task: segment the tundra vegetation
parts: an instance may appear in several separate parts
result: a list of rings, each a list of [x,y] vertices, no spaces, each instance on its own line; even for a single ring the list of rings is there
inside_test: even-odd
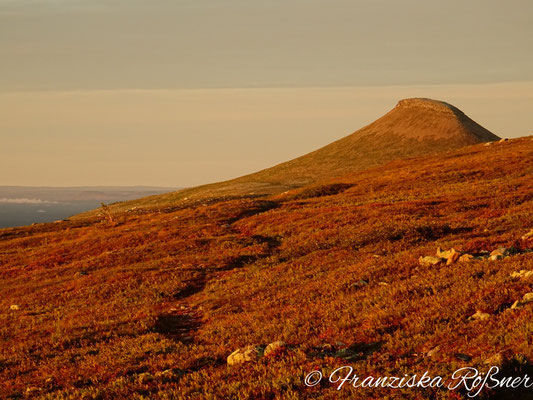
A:
[[[525,300],[533,288],[533,235],[528,234],[533,227],[533,139],[523,138],[490,145],[475,145],[437,155],[398,161],[281,194],[223,200],[182,201],[126,210],[106,208],[88,216],[67,221],[0,230],[0,398],[87,399],[181,398],[224,399],[324,398],[329,399],[463,399],[466,392],[440,389],[355,389],[346,384],[340,392],[326,381],[310,389],[304,385],[305,374],[318,369],[326,376],[341,365],[352,365],[359,376],[398,376],[428,373],[448,377],[459,367],[470,366],[485,372],[492,364],[501,367],[503,376],[532,376],[533,303]],[[420,263],[420,257],[435,256],[438,247],[440,255],[452,249],[473,256],[451,262]],[[531,390],[482,390],[482,398],[529,398]],[[227,358],[239,348],[248,348],[249,359],[229,366]],[[502,257],[482,256],[502,247]],[[278,341],[265,355],[265,346]]]

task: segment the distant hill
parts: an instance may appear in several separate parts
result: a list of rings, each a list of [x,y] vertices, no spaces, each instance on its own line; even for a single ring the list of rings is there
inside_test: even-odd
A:
[[[122,204],[125,207],[159,205],[185,199],[189,200],[219,197],[252,196],[279,193],[322,180],[381,165],[394,160],[443,152],[483,142],[499,140],[500,138],[471,119],[456,107],[442,101],[422,98],[412,98],[399,101],[396,107],[374,122],[343,138],[317,150],[292,160],[261,171],[223,182],[215,183]]]

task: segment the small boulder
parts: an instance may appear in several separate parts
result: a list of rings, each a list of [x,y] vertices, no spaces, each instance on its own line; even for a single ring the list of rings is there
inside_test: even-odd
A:
[[[532,302],[533,302],[533,292],[529,292],[531,293],[526,293],[523,297],[522,302],[526,304]]]
[[[490,256],[501,256],[502,258],[508,255],[509,254],[509,250],[508,249],[504,247],[501,247],[494,250],[490,253]]]
[[[449,251],[443,251],[439,246],[436,251],[436,256],[440,258],[444,258],[447,259],[449,255]]]
[[[458,251],[454,248],[449,249],[451,250],[444,251],[439,247],[438,247],[436,252],[436,256],[440,258],[446,259],[446,264],[449,265],[454,263],[460,259],[462,253]]]
[[[490,318],[490,314],[482,312],[478,310],[477,309],[476,313],[469,317],[470,322],[471,321],[486,320]]]
[[[522,240],[526,240],[532,238],[533,238],[533,229],[530,230],[530,231],[521,237]]]
[[[164,382],[171,382],[176,380],[180,377],[171,369],[166,369],[168,370],[161,371],[156,373],[156,376]]]
[[[515,278],[528,278],[532,276],[533,276],[533,270],[521,270],[519,271],[511,272],[510,277]]]
[[[455,263],[461,257],[461,253],[453,248],[449,250],[449,254],[448,255],[446,264],[449,265]]]
[[[286,345],[285,342],[281,341],[278,341],[271,343],[265,348],[264,352],[264,356],[268,356],[284,349]]]
[[[430,266],[445,262],[447,260],[444,258],[436,257],[432,256],[428,256],[422,257],[422,255],[419,259],[419,264],[423,266]]]
[[[40,393],[40,388],[37,387],[33,387],[31,386],[26,388],[25,393],[27,396],[31,396],[36,395],[39,391]]]
[[[490,261],[494,261],[499,260],[505,258],[501,255],[490,255],[489,258]]]
[[[437,346],[429,350],[426,354],[426,356],[431,358],[435,356],[440,350],[440,346],[437,345]]]
[[[460,262],[468,262],[475,258],[474,257],[474,256],[470,254],[464,254],[460,256],[458,260]]]
[[[520,308],[524,306],[529,303],[533,302],[533,292],[529,292],[531,293],[526,293],[520,301],[518,299],[511,307],[511,309],[515,309]]]
[[[258,346],[250,345],[243,348],[240,348],[236,350],[227,357],[227,361],[228,365],[234,365],[243,363],[257,360],[259,357],[259,351],[257,347]]]
[[[20,306],[16,304],[12,304],[11,306],[10,304],[10,310],[14,311],[18,311],[20,308]]]

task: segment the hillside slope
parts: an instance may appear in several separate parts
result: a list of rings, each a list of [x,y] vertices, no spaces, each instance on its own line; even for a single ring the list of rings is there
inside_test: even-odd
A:
[[[96,218],[0,230],[0,344],[0,396],[65,399],[195,398],[254,399],[293,398],[359,399],[380,398],[439,399],[466,399],[466,390],[354,388],[348,385],[338,392],[327,380],[312,388],[304,386],[305,375],[319,369],[326,375],[339,366],[352,365],[360,376],[400,376],[428,371],[433,376],[449,377],[457,368],[471,366],[485,373],[490,365],[499,365],[505,376],[532,375],[532,304],[523,300],[533,289],[533,236],[526,236],[533,226],[533,137],[486,145],[476,145],[434,156],[399,161],[268,198],[234,200],[165,211],[115,212]],[[245,364],[228,366],[226,359],[237,347],[264,345],[281,339],[287,345],[272,354]],[[452,248],[477,257],[456,263],[420,264],[419,257],[434,256],[438,246],[445,250]],[[484,399],[531,398],[531,390],[505,389],[484,391]],[[489,260],[488,253],[499,247],[506,247],[505,256]]]
[[[231,180],[187,189],[177,192],[122,203],[117,207],[122,209],[143,206],[164,206],[183,199],[190,201],[197,199],[264,195],[279,193],[312,183],[376,166],[398,159],[440,153],[478,143],[498,140],[498,137],[472,120],[456,107],[442,101],[420,98],[400,100],[396,107],[374,122],[343,138],[308,154],[264,170]]]

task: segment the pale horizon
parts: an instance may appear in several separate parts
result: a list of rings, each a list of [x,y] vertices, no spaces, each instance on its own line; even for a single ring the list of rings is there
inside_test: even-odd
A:
[[[427,97],[452,103],[496,135],[511,138],[533,134],[533,53],[528,51],[533,33],[533,1],[513,0],[504,4],[495,0],[451,1],[444,3],[384,0],[347,1],[297,0],[260,3],[232,0],[222,3],[210,0],[176,2],[159,0],[148,3],[138,0],[108,2],[101,0],[0,0],[0,185],[35,186],[153,186],[180,187],[193,186],[237,177],[298,157],[356,131],[389,111],[403,97]]]

